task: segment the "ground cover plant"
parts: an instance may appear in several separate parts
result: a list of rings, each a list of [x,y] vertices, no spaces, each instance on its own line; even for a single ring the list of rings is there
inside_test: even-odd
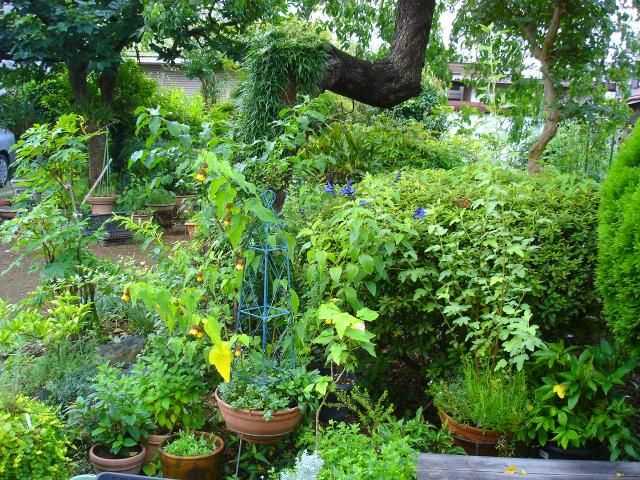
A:
[[[0,53],[15,60],[14,71],[0,75],[8,115],[1,125],[19,129],[12,175],[23,179],[0,193],[0,227],[0,240],[12,259],[0,271],[0,479],[64,478],[101,469],[105,460],[128,464],[133,471],[161,478],[167,456],[214,457],[221,479],[415,479],[417,455],[424,452],[535,457],[539,452],[613,460],[640,460],[636,270],[638,126],[624,141],[628,113],[624,99],[607,99],[597,79],[610,76],[622,96],[631,70],[627,48],[634,43],[628,11],[589,2],[587,11],[547,1],[538,21],[558,18],[557,32],[532,53],[545,67],[542,84],[521,75],[526,48],[543,40],[514,29],[512,24],[480,25],[473,18],[489,18],[505,6],[498,2],[479,14],[474,7],[459,14],[457,27],[479,54],[454,80],[435,65],[454,52],[444,46],[442,23],[448,15],[442,2],[400,0],[379,6],[357,0],[232,2],[103,1],[78,7],[52,0],[41,14],[30,4],[0,18]],[[161,87],[118,52],[133,44],[159,52],[159,61],[187,58],[182,68],[202,82],[204,97]],[[561,93],[555,46],[583,22],[612,37],[594,39],[591,52],[582,50]],[[91,214],[86,197],[96,181],[96,151],[112,152],[104,158],[116,213]],[[7,275],[35,275],[39,285],[18,299],[2,297]],[[226,103],[216,103],[214,82],[224,74],[236,75],[242,84]],[[496,439],[480,442],[460,435],[475,428]],[[453,85],[463,99],[449,107],[446,93]],[[613,51],[620,54],[610,72],[601,68]],[[605,21],[588,15],[599,8],[609,13]],[[91,42],[60,51],[78,38]],[[53,15],[59,20],[54,32],[46,21]],[[464,105],[466,97],[481,100],[482,105]]]

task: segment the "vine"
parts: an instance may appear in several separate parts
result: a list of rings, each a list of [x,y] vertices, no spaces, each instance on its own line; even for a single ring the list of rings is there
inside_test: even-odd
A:
[[[278,25],[266,25],[252,34],[244,67],[248,77],[241,87],[239,98],[239,128],[237,134],[240,139],[250,142],[258,138],[275,135],[277,127],[272,123],[283,108],[294,103],[297,95],[312,95],[317,93],[319,83],[325,70],[330,45],[328,35],[312,24],[293,19],[289,19]]]

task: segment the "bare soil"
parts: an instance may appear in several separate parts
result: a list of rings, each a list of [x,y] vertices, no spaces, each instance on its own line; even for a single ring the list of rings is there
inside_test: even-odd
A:
[[[10,303],[15,303],[22,300],[38,286],[39,276],[37,272],[32,271],[35,259],[27,258],[20,267],[13,269],[0,277],[0,299]],[[124,245],[97,245],[92,250],[97,257],[117,262],[127,259],[132,259],[138,262],[144,261],[151,264],[154,260],[140,250],[140,244],[126,244]],[[8,245],[0,245],[0,274],[20,255],[11,251]],[[186,239],[184,234],[166,232],[164,239],[166,243],[172,243]]]

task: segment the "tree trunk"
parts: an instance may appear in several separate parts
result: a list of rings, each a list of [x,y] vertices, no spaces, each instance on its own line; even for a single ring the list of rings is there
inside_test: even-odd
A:
[[[422,69],[424,65],[424,57],[430,34],[435,6],[435,0],[399,0],[396,10],[396,24],[389,57],[385,61],[373,62],[361,60],[332,46],[327,63],[327,71],[321,85],[322,88],[372,106],[387,108],[392,107],[420,93]]]
[[[79,105],[86,104],[89,99],[87,85],[87,65],[69,66],[68,64],[69,79],[73,96],[75,103]]]
[[[540,169],[538,162],[548,144],[556,135],[560,121],[562,117],[562,112],[558,103],[553,77],[547,65],[542,65],[544,92],[544,111],[546,116],[544,126],[542,131],[528,150],[528,167],[531,172],[538,172]]]
[[[87,145],[88,155],[88,161],[89,187],[93,186],[102,171],[106,144],[107,139],[105,134],[100,134],[90,138]],[[100,102],[102,106],[108,108],[112,106],[115,98],[115,91],[118,66],[102,71],[98,79],[98,83],[100,91]],[[105,126],[96,122],[89,124],[89,131],[96,132]]]

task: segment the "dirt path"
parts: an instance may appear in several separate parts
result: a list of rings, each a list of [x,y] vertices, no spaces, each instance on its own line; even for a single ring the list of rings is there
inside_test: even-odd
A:
[[[21,266],[12,270],[0,278],[0,299],[10,303],[15,303],[21,301],[32,291],[36,288],[39,282],[39,276],[37,272],[32,272],[33,260],[28,258]],[[97,245],[92,250],[97,257],[107,259],[116,262],[127,259],[150,262],[152,261],[146,253],[140,252],[140,244],[128,244],[124,245],[111,245],[107,246]],[[8,245],[0,245],[0,272],[4,271],[19,255],[9,250]],[[176,233],[165,234],[165,242],[172,243],[185,239],[184,235]]]

